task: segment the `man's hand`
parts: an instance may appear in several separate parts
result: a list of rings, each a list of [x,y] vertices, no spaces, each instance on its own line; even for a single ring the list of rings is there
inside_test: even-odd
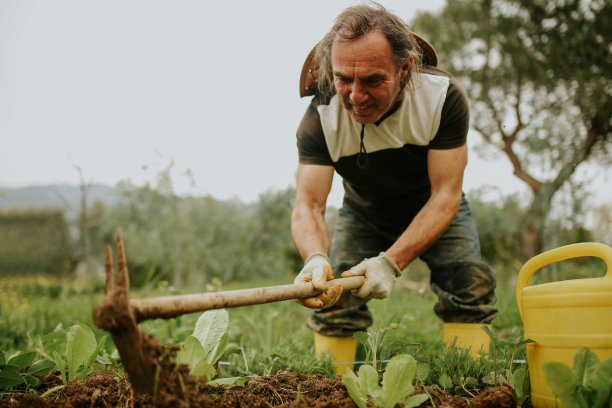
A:
[[[332,268],[328,257],[322,253],[313,253],[305,261],[304,267],[295,279],[293,283],[302,283],[311,282],[314,288],[323,292],[319,295],[314,297],[303,299],[297,299],[296,301],[304,306],[311,308],[323,309],[333,306],[338,300],[342,292],[342,286],[337,282],[326,289],[326,281],[333,279]]]
[[[364,276],[365,280],[361,288],[352,291],[353,294],[362,298],[373,298],[382,299],[388,297],[396,277],[401,275],[401,271],[394,262],[385,252],[381,252],[377,257],[369,258],[363,261],[349,270],[342,273],[341,277]]]

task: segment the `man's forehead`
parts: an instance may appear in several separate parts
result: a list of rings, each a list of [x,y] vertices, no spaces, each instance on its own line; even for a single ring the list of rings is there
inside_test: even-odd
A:
[[[337,35],[333,41],[331,47],[331,54],[332,58],[337,55],[342,54],[344,55],[352,53],[355,57],[364,57],[368,55],[378,54],[383,55],[392,55],[392,52],[390,44],[386,37],[382,32],[375,30],[355,39],[345,39]]]
[[[334,70],[351,67],[377,68],[388,69],[390,64],[394,66],[390,44],[384,35],[380,32],[372,32],[354,40],[345,40],[341,38],[336,38],[332,44],[331,53],[332,66]]]

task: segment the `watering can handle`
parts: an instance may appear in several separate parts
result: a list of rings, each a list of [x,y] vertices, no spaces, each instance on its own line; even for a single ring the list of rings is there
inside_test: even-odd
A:
[[[610,271],[612,268],[612,247],[601,243],[590,242],[567,245],[547,251],[532,258],[523,265],[519,272],[516,284],[516,296],[517,304],[521,318],[523,318],[523,314],[521,302],[522,290],[528,285],[531,278],[535,272],[543,267],[556,262],[578,257],[591,256],[601,258],[606,264],[607,270],[605,278],[612,279],[612,274]]]

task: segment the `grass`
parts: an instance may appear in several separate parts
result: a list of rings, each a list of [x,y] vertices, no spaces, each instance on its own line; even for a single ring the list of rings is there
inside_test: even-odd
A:
[[[254,374],[259,375],[274,374],[280,370],[289,370],[306,374],[319,373],[333,377],[333,366],[329,360],[318,361],[314,358],[312,333],[304,324],[309,311],[292,300],[230,309],[229,348],[221,359],[219,378]],[[65,329],[80,323],[90,326],[99,340],[106,333],[93,326],[91,314],[93,307],[103,299],[103,287],[98,283],[92,284],[85,282],[32,277],[28,278],[9,278],[0,280],[0,350],[10,355],[18,351],[33,351],[41,346],[41,336],[54,331],[59,325]],[[437,298],[430,290],[409,290],[404,283],[410,278],[418,277],[424,272],[417,270],[399,279],[388,300],[371,300],[369,307],[374,316],[375,323],[370,330],[385,332],[377,358],[383,361],[398,353],[412,354],[418,361],[428,363],[431,367],[428,383],[436,383],[438,377],[443,371],[450,375],[458,372],[478,378],[491,370],[486,361],[472,360],[457,350],[444,348],[442,344],[442,323],[432,310]],[[169,320],[154,320],[141,323],[140,330],[152,335],[162,344],[180,344],[191,332],[200,314],[196,313]],[[494,330],[505,336],[518,338],[523,328],[516,307],[513,288],[499,288],[498,293],[499,316],[493,323]],[[175,294],[165,283],[161,282],[155,286],[149,285],[145,291],[132,289],[131,296],[146,297]],[[226,290],[282,284],[292,281],[289,277],[284,282],[261,281],[227,285],[219,289]],[[364,360],[367,352],[361,343],[358,348],[357,360]],[[106,345],[107,356],[113,352],[114,345],[110,340]]]

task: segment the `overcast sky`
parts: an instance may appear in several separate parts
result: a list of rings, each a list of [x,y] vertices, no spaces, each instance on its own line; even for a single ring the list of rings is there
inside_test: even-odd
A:
[[[36,184],[79,183],[78,165],[87,181],[112,185],[126,178],[138,185],[155,180],[156,174],[174,161],[173,180],[177,193],[202,194],[253,201],[267,189],[283,189],[293,184],[297,158],[294,134],[309,100],[298,98],[299,71],[308,52],[329,28],[339,11],[357,2],[346,0],[183,1],[135,0],[84,1],[80,0],[0,0],[0,186],[13,187]],[[495,186],[503,193],[526,191],[513,176],[505,158],[484,162],[472,153],[464,181],[466,192],[483,185]],[[382,0],[382,4],[409,22],[417,10],[436,11],[442,7],[444,0]],[[330,204],[339,205],[342,193],[338,179],[334,184]],[[611,187],[609,177],[587,174],[607,189]],[[196,185],[191,184],[186,172],[190,170]]]

